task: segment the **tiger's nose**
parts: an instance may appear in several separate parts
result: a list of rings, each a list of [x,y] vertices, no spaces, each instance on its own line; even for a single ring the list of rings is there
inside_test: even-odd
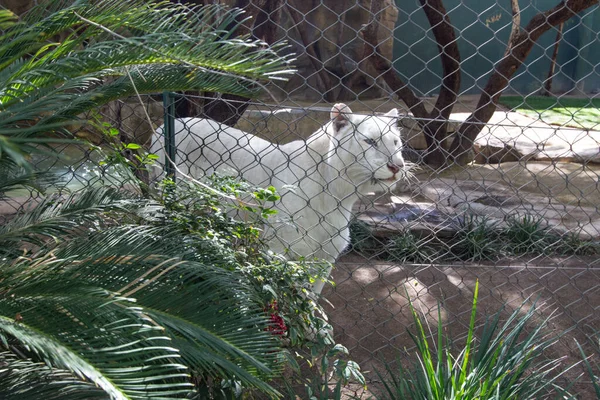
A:
[[[387,166],[390,171],[394,174],[396,174],[400,171],[400,167],[394,163],[388,163]]]

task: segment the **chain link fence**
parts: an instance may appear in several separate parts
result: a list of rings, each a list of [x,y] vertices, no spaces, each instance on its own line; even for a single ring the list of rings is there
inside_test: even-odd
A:
[[[551,317],[550,328],[562,335],[549,358],[565,357],[564,366],[581,361],[576,340],[592,355],[595,350],[590,344],[600,329],[600,188],[600,85],[598,45],[600,14],[596,3],[563,12],[552,0],[522,4],[506,1],[470,2],[353,0],[265,1],[242,2],[253,19],[246,21],[248,32],[261,33],[266,41],[287,40],[297,57],[298,73],[287,82],[270,85],[261,99],[251,100],[204,93],[172,93],[119,101],[98,112],[104,121],[119,130],[122,143],[134,142],[170,154],[179,166],[201,164],[204,157],[228,156],[213,167],[229,164],[248,180],[267,177],[257,184],[274,185],[285,196],[297,196],[303,207],[317,207],[319,201],[330,204],[294,241],[315,240],[314,229],[345,240],[343,229],[349,225],[348,247],[336,259],[331,284],[322,289],[337,341],[347,347],[374,388],[379,382],[374,370],[399,360],[411,360],[414,348],[406,329],[414,329],[408,299],[435,325],[440,306],[446,332],[458,343],[465,338],[476,280],[480,283],[479,315],[494,314],[505,303],[509,312],[523,302],[537,299],[540,315]],[[335,126],[334,103],[346,103],[361,120],[383,119],[395,107],[400,113],[394,120],[402,138],[402,162],[389,161],[412,174],[394,174],[398,181],[392,189],[347,194],[350,204],[330,193],[336,189],[321,171],[335,147],[316,157],[305,144],[323,126]],[[46,165],[64,176],[67,187],[73,188],[116,176],[114,170],[87,167],[97,164],[88,146],[64,148],[69,160]],[[251,142],[236,137],[235,151],[219,150],[229,126],[287,148],[286,157],[258,173],[262,159],[279,147],[254,148]],[[209,117],[224,124],[195,129],[196,120],[179,126],[176,122],[188,117]],[[363,154],[370,146],[343,148],[361,165],[371,165]],[[151,142],[154,129],[164,123],[175,134]],[[307,197],[303,187],[308,181],[322,185],[323,193]],[[343,169],[335,170],[335,182],[356,183]],[[594,395],[585,377],[579,387],[581,398]],[[255,155],[245,166],[231,161],[241,154]],[[286,182],[277,178],[288,168],[296,178]],[[207,136],[218,132],[207,141],[191,135],[190,130]],[[346,217],[341,229],[328,219]],[[383,144],[369,148],[384,153],[388,148]],[[294,208],[283,211],[291,217],[302,210]],[[81,136],[95,140],[94,132],[80,132]],[[23,193],[8,206],[16,210]],[[199,172],[191,168],[183,171],[195,175]],[[583,372],[576,368],[569,379]],[[171,146],[184,140],[186,147]],[[284,225],[294,226],[293,218]]]
[[[268,88],[272,92],[256,102],[189,94],[177,97],[192,114],[176,113],[176,117],[201,116],[213,102],[223,100],[232,119],[219,121],[282,146],[294,140],[305,140],[331,121],[332,104],[344,101],[356,113],[376,117],[398,107],[403,159],[415,163],[415,179],[401,180],[393,190],[361,195],[351,208],[349,247],[338,257],[332,275],[335,286],[326,286],[324,292],[337,340],[348,348],[352,357],[363,367],[374,388],[378,385],[374,370],[401,359],[410,362],[413,344],[406,331],[414,328],[407,297],[435,324],[440,306],[445,329],[458,344],[465,338],[475,281],[481,283],[480,314],[492,314],[505,303],[510,311],[525,301],[536,299],[542,316],[553,314],[550,327],[557,333],[567,331],[548,358],[566,357],[564,366],[581,360],[575,341],[589,344],[599,329],[600,273],[597,261],[600,217],[598,195],[600,148],[597,90],[600,79],[597,72],[598,60],[589,50],[597,41],[598,14],[597,5],[550,29],[532,45],[528,56],[511,78],[503,100],[485,95],[514,36],[510,32],[519,22],[522,30],[536,15],[555,6],[552,2],[522,4],[522,11],[502,2],[477,3],[447,2],[445,20],[437,2],[402,4],[389,1],[285,1],[277,3],[263,23],[277,25],[277,39],[286,39],[297,56],[298,74],[288,82]],[[306,181],[322,179],[301,155],[310,149],[301,145],[277,166],[270,165],[265,184],[302,186]],[[444,170],[432,154],[460,159],[461,154],[453,153],[453,141],[465,132],[466,121],[478,126],[479,134],[465,150],[468,161]],[[236,147],[240,157],[245,150],[257,155],[247,166],[235,165],[247,179],[256,180],[256,166],[276,148],[254,149],[245,139]],[[196,157],[221,143],[197,142],[197,148],[177,149],[177,162],[201,163]],[[488,103],[495,103],[489,120],[472,117]],[[295,169],[297,179],[286,183],[276,179],[287,168]],[[378,54],[391,63],[382,68],[369,46],[376,43]],[[451,23],[456,36],[448,38],[438,27]],[[446,118],[438,131],[445,129],[445,136],[429,128],[441,118]],[[580,390],[581,399],[592,393],[584,378]],[[327,224],[334,211],[321,215],[320,228]],[[450,67],[459,69],[463,79],[457,83]],[[390,65],[402,85],[388,77]],[[305,198],[305,207],[311,207],[311,198]],[[175,135],[189,135],[187,128]],[[328,160],[315,159],[317,166]],[[323,191],[335,189],[325,184]],[[363,155],[355,154],[357,164]]]

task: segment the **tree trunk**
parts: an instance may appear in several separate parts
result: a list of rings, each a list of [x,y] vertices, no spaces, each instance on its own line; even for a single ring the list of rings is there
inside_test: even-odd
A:
[[[525,28],[509,40],[506,53],[502,60],[496,64],[495,70],[490,77],[482,93],[475,110],[459,128],[457,134],[450,147],[451,161],[463,166],[470,161],[469,153],[475,140],[485,125],[491,118],[496,110],[499,98],[508,85],[510,79],[522,64],[532,49],[539,37],[553,27],[563,23],[578,13],[598,3],[598,0],[566,0],[546,12],[540,13],[533,17]]]
[[[239,25],[234,36],[250,35],[255,39],[259,39],[269,44],[273,44],[276,39],[276,34],[280,20],[281,11],[284,0],[237,0],[234,6],[245,10],[245,14],[239,16],[240,20],[236,21]],[[248,106],[250,99],[244,97],[226,94],[218,94],[203,92],[204,102],[200,111],[202,117],[214,120],[230,126],[235,125]],[[198,116],[198,105],[192,99],[183,97],[176,104],[176,117]],[[205,5],[214,3],[210,0],[193,0],[192,3]],[[198,92],[185,92],[184,94],[199,96]],[[239,24],[247,19],[244,24]],[[178,2],[182,0],[171,0]]]
[[[445,164],[448,155],[442,145],[448,135],[447,128],[447,123],[459,93],[461,79],[460,60],[461,60],[455,31],[450,21],[445,8],[441,0],[420,0],[422,6],[428,20],[437,43],[442,64],[443,74],[442,85],[436,102],[429,116],[429,120],[424,126],[425,137],[428,145],[428,151],[424,160],[431,166],[440,166]]]
[[[333,85],[328,71],[324,67],[323,61],[320,58],[315,50],[316,41],[309,38],[307,36],[301,25],[304,18],[302,14],[292,7],[286,2],[286,9],[290,18],[293,22],[294,26],[298,32],[305,51],[315,71],[318,89],[322,94],[324,100],[331,103],[335,101],[333,90]]]
[[[384,58],[378,50],[378,31],[380,14],[382,9],[382,0],[372,0],[371,7],[371,14],[373,17],[369,24],[364,27],[360,32],[364,41],[364,47],[362,60],[370,62],[378,73],[399,98],[403,100],[413,114],[419,121],[423,125],[429,114],[422,100],[418,98],[408,85],[403,82],[392,66],[391,61]]]
[[[428,148],[425,160],[429,165],[439,166],[443,165],[447,158],[447,153],[442,145],[447,136],[447,122],[457,98],[460,88],[461,75],[460,66],[460,55],[455,31],[450,21],[445,8],[441,0],[420,0],[422,6],[436,40],[442,64],[443,74],[442,86],[436,102],[432,110],[428,112],[423,102],[402,80],[393,68],[390,61],[385,59],[377,50],[377,33],[382,5],[382,0],[372,0],[371,7],[372,20],[362,31],[362,35],[365,42],[365,54],[364,59],[368,59],[391,89],[405,102],[423,130]]]
[[[599,0],[566,0],[549,10],[534,16],[523,31],[520,27],[520,12],[518,0],[511,0],[513,23],[511,33],[504,56],[496,65],[495,69],[482,92],[476,109],[459,128],[449,150],[445,151],[441,145],[447,137],[447,122],[460,90],[460,56],[454,31],[441,0],[420,0],[438,45],[444,73],[441,90],[433,110],[428,112],[423,102],[402,80],[392,66],[391,61],[383,58],[377,50],[377,37],[378,13],[381,9],[381,0],[373,0],[370,8],[375,18],[361,31],[365,42],[365,56],[399,98],[405,102],[423,130],[428,146],[427,163],[434,166],[448,165],[453,162],[463,165],[470,161],[470,151],[475,139],[493,115],[502,92],[508,85],[510,79],[522,64],[541,35],[553,27],[563,23],[578,13],[598,3]]]

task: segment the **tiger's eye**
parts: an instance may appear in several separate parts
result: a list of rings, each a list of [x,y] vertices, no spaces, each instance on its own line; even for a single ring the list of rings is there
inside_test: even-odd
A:
[[[366,143],[371,146],[376,147],[377,147],[377,143],[374,139],[366,138],[368,139],[364,139],[365,143]]]

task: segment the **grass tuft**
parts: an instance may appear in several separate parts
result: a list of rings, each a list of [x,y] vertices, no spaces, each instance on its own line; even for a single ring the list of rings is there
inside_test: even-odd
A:
[[[526,214],[521,216],[515,216],[508,218],[507,222],[508,226],[501,235],[507,239],[507,245],[511,253],[516,255],[528,253],[537,253],[542,254],[547,253],[550,249],[550,245],[556,243],[556,235],[551,232],[545,220],[539,217]]]
[[[451,247],[452,252],[460,259],[477,261],[486,260],[493,260],[499,258],[502,254],[502,250],[499,241],[499,234],[498,223],[487,218],[471,214],[468,214],[459,220],[458,227],[454,240],[457,242]]]
[[[351,249],[369,257],[379,257],[393,262],[422,264],[456,260],[473,261],[495,261],[502,257],[520,256],[526,254],[533,254],[553,256],[588,256],[600,254],[600,242],[586,239],[576,232],[570,232],[562,234],[551,229],[545,219],[527,214],[507,218],[505,226],[488,217],[468,214],[458,220],[456,234],[450,239],[443,240],[433,235],[422,237],[408,230],[391,234],[386,238],[375,237],[371,228],[367,223],[356,221],[351,224],[350,231]]]
[[[426,242],[427,240],[431,241],[431,238],[427,239],[421,239],[412,233],[408,231],[391,238],[386,246],[387,258],[388,260],[404,263],[426,263],[431,262],[439,257],[438,252],[433,246]]]

